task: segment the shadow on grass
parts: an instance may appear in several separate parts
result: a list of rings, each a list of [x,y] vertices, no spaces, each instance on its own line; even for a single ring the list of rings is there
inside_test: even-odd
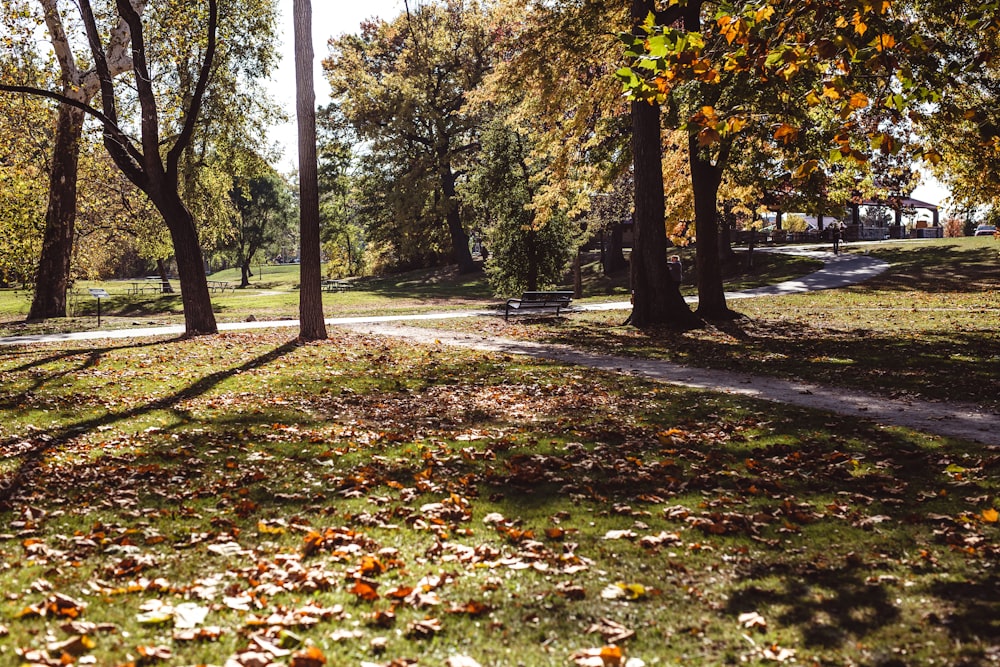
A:
[[[808,380],[832,386],[844,386],[893,398],[905,393],[922,396],[928,399],[968,402],[986,406],[1000,405],[993,379],[1000,375],[1000,336],[976,330],[942,328],[905,334],[891,331],[835,329],[792,320],[741,320],[715,323],[713,329],[677,334],[671,331],[626,329],[573,318],[539,335],[556,343],[627,356],[664,358],[680,363],[732,371]]]
[[[865,576],[853,569],[841,569],[809,572],[797,571],[779,564],[762,567],[752,575],[754,579],[767,578],[777,583],[766,588],[752,584],[735,592],[728,601],[728,611],[733,615],[764,608],[775,608],[783,610],[774,620],[784,626],[797,626],[802,633],[806,645],[810,647],[837,648],[849,642],[858,640],[898,621],[901,613],[890,599],[884,587],[868,583]]]
[[[890,262],[892,266],[890,270],[866,283],[868,289],[887,291],[942,293],[980,291],[986,286],[1000,284],[1000,264],[997,260],[997,249],[988,247],[978,248],[965,248],[955,245],[935,245],[896,250],[886,249],[876,251],[876,255]]]
[[[30,448],[22,448],[15,453],[21,460],[16,470],[0,482],[0,509],[8,509],[11,501],[34,477],[35,473],[45,454],[57,449],[68,442],[96,429],[127,421],[153,411],[174,409],[183,402],[202,395],[226,379],[243,372],[264,366],[288,354],[298,346],[297,341],[291,341],[236,367],[211,373],[183,389],[143,405],[121,412],[111,413],[46,430],[33,432],[25,442],[30,443]],[[0,445],[9,448],[15,442],[7,442]]]

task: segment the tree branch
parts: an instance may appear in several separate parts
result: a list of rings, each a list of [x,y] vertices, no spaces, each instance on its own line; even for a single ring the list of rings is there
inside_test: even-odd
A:
[[[104,113],[90,105],[58,92],[27,86],[0,84],[0,91],[29,95],[51,99],[65,105],[74,107],[83,111],[101,122],[106,135],[111,135],[116,143],[126,150],[131,158],[141,163],[142,155],[135,147],[125,133],[119,128],[117,124]]]
[[[100,116],[104,127],[104,144],[113,160],[131,182],[143,190],[148,178],[142,168],[145,162],[143,154],[134,146],[119,126],[116,106],[113,79],[108,65],[90,0],[79,0],[80,13],[84,22],[90,48],[100,83],[103,112]]]
[[[208,43],[196,86],[185,120],[184,126],[167,156],[167,172],[172,182],[176,182],[176,175],[181,154],[190,142],[195,130],[196,124],[211,75],[216,48],[218,17],[218,5],[217,0],[209,0]]]

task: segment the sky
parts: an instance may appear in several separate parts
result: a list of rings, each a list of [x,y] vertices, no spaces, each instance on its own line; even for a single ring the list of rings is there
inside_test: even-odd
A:
[[[362,21],[371,17],[379,17],[389,20],[405,10],[403,0],[313,0],[312,7],[315,84],[317,104],[326,104],[329,99],[329,88],[322,74],[320,63],[328,54],[327,42],[329,38],[357,32]],[[288,172],[297,169],[296,128],[294,121],[295,99],[294,57],[292,33],[292,0],[279,0],[283,36],[281,65],[272,80],[271,91],[274,96],[283,106],[291,122],[272,128],[271,139],[283,148],[283,156],[279,166],[280,171]],[[924,181],[912,194],[912,198],[942,206],[948,193],[944,187],[926,174]]]
[[[322,74],[320,62],[328,55],[327,41],[332,37],[358,32],[361,22],[367,18],[376,17],[391,19],[404,10],[403,0],[312,0],[313,46],[315,54],[314,75],[317,104],[326,104],[329,99],[329,88]],[[278,169],[287,172],[297,168],[296,129],[294,120],[295,108],[295,84],[292,15],[292,0],[279,0],[279,7],[283,39],[281,51],[282,59],[278,71],[272,79],[270,89],[275,99],[281,103],[290,122],[273,128],[270,138],[284,148],[284,154]]]

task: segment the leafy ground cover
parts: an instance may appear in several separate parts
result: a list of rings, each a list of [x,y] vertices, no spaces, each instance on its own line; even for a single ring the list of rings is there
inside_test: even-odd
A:
[[[299,346],[284,332],[227,334],[205,339],[11,349],[0,358],[0,476],[0,663],[43,665],[449,665],[711,665],[744,664],[865,665],[987,665],[1000,663],[998,449],[882,428],[869,423],[506,356],[409,345],[337,331],[330,341]]]
[[[437,269],[377,278],[353,279],[354,289],[323,295],[327,317],[404,314],[461,309],[485,309],[499,302],[491,293],[483,274],[459,275],[452,269]],[[29,309],[31,293],[22,289],[0,290],[0,336],[57,333],[97,329],[96,302],[87,291],[90,286],[106,289],[112,298],[102,301],[101,329],[117,329],[183,323],[180,295],[129,294],[129,281],[79,282],[70,301],[70,318],[25,324],[24,319]],[[298,319],[298,265],[257,266],[249,288],[213,294],[213,302],[219,322],[240,322],[251,316],[257,320]],[[728,289],[738,289],[777,282],[815,270],[818,262],[790,256],[771,256],[757,253],[754,270],[749,270],[738,260],[728,267]],[[624,273],[611,278],[602,275],[598,262],[592,260],[583,267],[584,302],[628,298],[627,277]],[[211,279],[239,284],[239,270],[230,269],[212,274]],[[694,291],[692,274],[685,289]],[[693,262],[693,253],[686,252],[684,258]]]
[[[1000,333],[996,327],[1000,311],[1000,243],[988,238],[946,239],[931,243],[866,246],[854,249],[886,259],[892,266],[881,276],[850,288],[798,295],[733,301],[730,305],[746,317],[683,334],[662,330],[638,330],[622,325],[623,313],[579,313],[566,318],[524,319],[514,324],[485,320],[440,323],[436,326],[460,327],[486,334],[558,342],[618,354],[664,358],[687,364],[801,379],[883,393],[892,399],[912,395],[935,400],[967,401],[994,407],[1000,406],[996,377],[1000,377]]]

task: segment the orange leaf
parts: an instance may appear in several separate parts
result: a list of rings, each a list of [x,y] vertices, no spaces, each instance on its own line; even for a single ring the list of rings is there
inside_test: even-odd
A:
[[[995,509],[989,508],[991,509],[984,510],[981,515],[983,520],[988,523],[997,523],[1000,519],[1000,513]]]
[[[375,589],[375,587],[361,580],[356,580],[354,586],[351,588],[350,592],[363,600],[371,602],[379,598],[379,596]]]
[[[315,646],[311,646],[293,655],[290,667],[320,667],[326,664],[326,659],[323,653]]]

